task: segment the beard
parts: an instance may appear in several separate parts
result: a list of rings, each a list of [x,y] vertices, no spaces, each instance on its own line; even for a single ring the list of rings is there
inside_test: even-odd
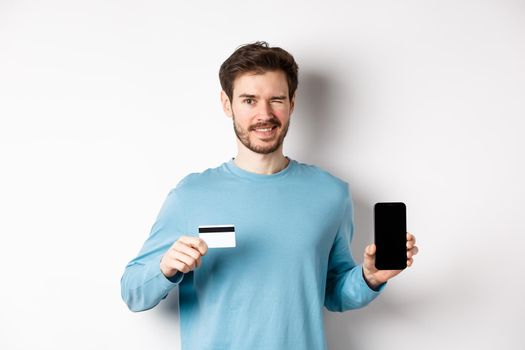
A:
[[[235,116],[232,112],[233,118],[233,125],[235,133],[237,137],[245,147],[252,151],[256,153],[263,154],[268,154],[273,152],[277,150],[282,144],[287,133],[290,122],[290,118],[284,126],[284,127],[278,135],[276,139],[270,142],[265,142],[265,145],[257,145],[251,142],[250,137],[250,132],[257,127],[268,126],[277,126],[277,128],[281,128],[281,122],[275,117],[273,117],[267,121],[261,122],[249,127],[248,129],[243,129],[236,121]]]

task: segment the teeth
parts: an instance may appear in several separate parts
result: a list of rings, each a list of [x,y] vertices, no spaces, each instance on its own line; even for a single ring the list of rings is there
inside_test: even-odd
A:
[[[273,128],[264,128],[262,129],[255,129],[258,131],[263,131],[264,132],[269,131]]]

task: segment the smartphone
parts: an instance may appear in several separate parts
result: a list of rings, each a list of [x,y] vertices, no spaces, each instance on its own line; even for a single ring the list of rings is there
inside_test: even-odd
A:
[[[376,248],[376,258],[375,265],[378,270],[398,270],[406,268],[407,257],[406,238],[407,233],[406,224],[406,205],[401,202],[383,202],[374,204],[374,237]]]

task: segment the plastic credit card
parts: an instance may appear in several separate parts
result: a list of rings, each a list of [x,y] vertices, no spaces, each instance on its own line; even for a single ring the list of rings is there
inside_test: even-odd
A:
[[[235,233],[235,229],[234,225],[206,225],[198,226],[199,233],[199,237],[205,241],[209,248],[225,248],[236,247]]]

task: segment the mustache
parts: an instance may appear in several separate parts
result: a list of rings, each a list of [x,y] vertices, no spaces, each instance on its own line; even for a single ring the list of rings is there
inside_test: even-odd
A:
[[[264,122],[259,122],[256,124],[250,127],[250,130],[253,130],[257,128],[266,128],[275,126],[279,127],[281,126],[281,122],[276,118],[273,118],[269,120]]]

